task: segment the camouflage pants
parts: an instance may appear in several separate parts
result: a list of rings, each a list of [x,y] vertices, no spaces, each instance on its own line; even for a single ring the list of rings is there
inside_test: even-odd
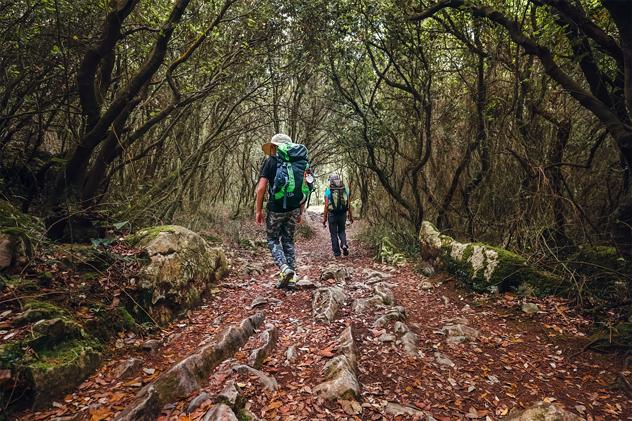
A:
[[[300,214],[300,209],[296,209],[291,211],[282,213],[272,212],[267,212],[266,222],[267,238],[268,246],[271,252],[273,258],[278,267],[281,268],[286,265],[295,270],[295,255],[294,236],[298,218]]]

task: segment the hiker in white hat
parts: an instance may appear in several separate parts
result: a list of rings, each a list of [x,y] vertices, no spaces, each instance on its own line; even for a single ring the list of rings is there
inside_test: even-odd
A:
[[[256,190],[256,224],[264,224],[263,205],[266,190],[268,194],[267,213],[265,218],[266,226],[267,242],[273,258],[280,270],[278,288],[284,289],[293,287],[297,280],[294,238],[296,226],[300,221],[305,201],[309,194],[304,177],[309,168],[307,150],[304,145],[292,143],[292,139],[285,134],[279,133],[273,136],[269,142],[262,145],[263,152],[268,155],[260,171],[259,180]]]

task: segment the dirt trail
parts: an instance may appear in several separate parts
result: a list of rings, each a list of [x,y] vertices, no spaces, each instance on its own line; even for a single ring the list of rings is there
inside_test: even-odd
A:
[[[312,307],[313,289],[307,288],[286,292],[275,289],[275,271],[266,248],[232,250],[233,270],[214,296],[200,308],[164,329],[156,338],[160,347],[151,353],[140,348],[150,338],[122,337],[110,360],[74,392],[47,411],[23,413],[19,419],[112,419],[130,403],[139,389],[198,348],[203,341],[259,310],[265,314],[264,325],[273,325],[278,330],[278,341],[261,366],[261,372],[278,383],[277,391],[267,390],[255,375],[230,369],[239,364],[248,364],[251,351],[262,345],[262,337],[255,335],[232,358],[214,369],[203,389],[164,407],[160,419],[202,419],[213,405],[214,399],[231,380],[236,383],[249,411],[261,419],[305,420],[380,419],[500,419],[510,411],[544,400],[556,403],[590,420],[632,419],[632,401],[610,386],[621,368],[615,358],[587,352],[576,356],[588,323],[568,309],[563,300],[550,298],[536,301],[541,311],[530,316],[521,311],[522,300],[512,295],[490,297],[468,293],[443,273],[428,279],[414,272],[410,264],[396,269],[375,263],[368,252],[353,245],[350,258],[331,259],[327,232],[314,221],[316,237],[298,242],[300,274],[324,287],[341,286],[346,298],[331,323],[315,320]],[[357,352],[357,378],[361,386],[358,404],[349,399],[325,401],[314,392],[325,379],[322,366],[342,353],[335,345],[346,327],[351,326]],[[114,375],[131,356],[140,360],[139,371],[125,380]],[[323,270],[332,265],[344,268],[348,276],[319,281]],[[396,319],[382,325],[377,319],[388,313]],[[296,355],[288,361],[287,348],[294,347]],[[199,407],[184,415],[194,399]],[[368,301],[381,291],[380,302]],[[253,300],[266,301],[251,309]]]

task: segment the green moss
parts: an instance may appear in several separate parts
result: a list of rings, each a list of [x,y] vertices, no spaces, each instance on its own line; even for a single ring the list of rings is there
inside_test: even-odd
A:
[[[0,345],[0,368],[4,369],[8,369],[15,365],[22,357],[24,353],[23,348],[21,341],[13,341]]]
[[[102,349],[102,345],[94,339],[78,339],[65,342],[56,347],[50,349],[44,350],[38,354],[37,360],[30,364],[29,367],[41,370],[47,370],[62,365],[67,365],[75,361],[81,354],[87,350],[91,352],[94,351],[99,351]]]
[[[23,278],[18,276],[19,277],[8,277],[6,283],[6,287],[13,290],[17,292],[23,292],[36,291],[40,289],[40,287],[38,283],[32,279]]]
[[[148,227],[137,231],[136,233],[130,235],[125,238],[125,243],[132,247],[136,247],[144,243],[148,242],[156,238],[160,233],[165,232],[176,232],[176,228],[171,225],[165,225],[163,226]]]
[[[38,408],[48,404],[51,400],[59,398],[69,391],[73,389],[91,374],[98,366],[101,360],[101,346],[97,341],[85,339],[66,342],[53,349],[40,353],[36,360],[27,365],[18,367],[28,385],[27,389],[33,397],[33,407]]]
[[[58,317],[69,317],[68,311],[49,302],[34,300],[26,303],[24,307],[24,311],[19,315],[17,317],[14,322],[18,326],[44,319],[50,319]]]
[[[130,330],[135,330],[138,326],[136,321],[125,307],[119,306],[114,310],[104,307],[95,307],[90,310],[95,315],[94,319],[90,320],[86,323],[86,330],[92,335],[104,342],[108,340],[118,332]]]
[[[629,269],[630,263],[621,257],[614,247],[602,246],[582,246],[577,252],[569,257],[569,263],[572,268],[583,274],[589,275],[600,275],[606,272],[624,272]]]
[[[500,291],[515,290],[525,283],[529,285],[536,295],[545,295],[560,290],[561,286],[560,279],[553,275],[538,270],[530,266],[523,257],[508,250],[482,243],[473,243],[466,246],[460,259],[453,258],[450,254],[451,246],[444,246],[443,260],[449,273],[477,292],[489,292],[496,289]],[[494,269],[487,280],[485,273],[491,263],[487,253],[482,254],[481,266],[476,272],[472,265],[471,260],[477,247],[487,251],[492,251],[496,253]]]
[[[249,413],[244,408],[240,408],[237,412],[236,415],[238,420],[241,421],[251,421],[252,419]]]
[[[136,321],[128,311],[123,307],[117,307],[117,312],[122,322],[125,329],[133,329],[136,325]]]

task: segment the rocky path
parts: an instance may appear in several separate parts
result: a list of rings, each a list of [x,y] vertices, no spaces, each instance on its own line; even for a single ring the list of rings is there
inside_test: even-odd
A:
[[[316,226],[317,236],[299,243],[299,263],[305,280],[300,290],[286,292],[275,289],[275,272],[265,247],[257,246],[232,251],[233,271],[204,306],[164,329],[155,338],[120,337],[109,361],[75,391],[46,411],[22,413],[20,419],[130,419],[219,420],[250,419],[281,420],[476,419],[501,419],[540,402],[539,412],[559,413],[559,419],[632,419],[632,401],[612,385],[621,367],[614,357],[581,352],[587,322],[574,314],[561,299],[546,299],[525,303],[513,295],[485,296],[467,292],[441,273],[428,278],[413,271],[412,265],[395,268],[374,263],[367,251],[354,248],[351,257],[334,261],[330,256],[326,231]]]

